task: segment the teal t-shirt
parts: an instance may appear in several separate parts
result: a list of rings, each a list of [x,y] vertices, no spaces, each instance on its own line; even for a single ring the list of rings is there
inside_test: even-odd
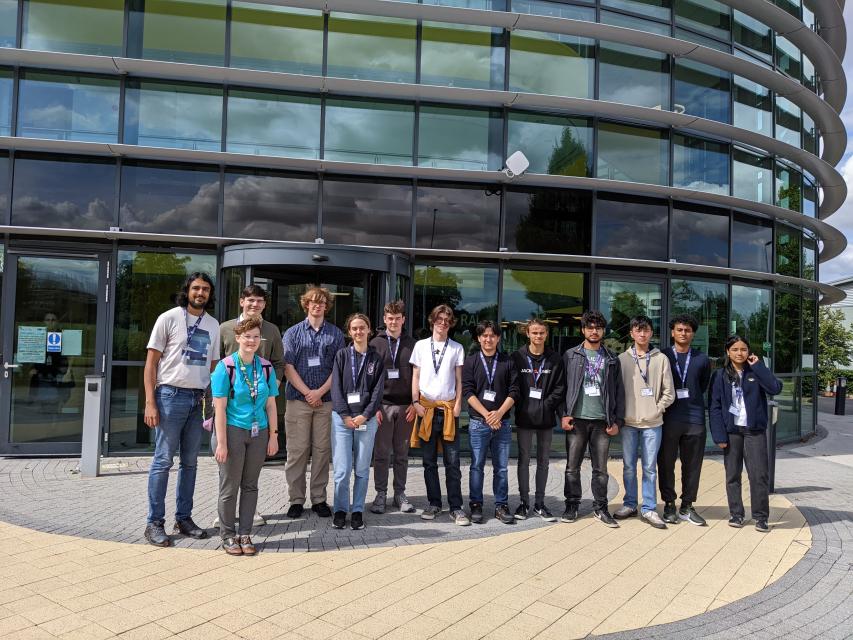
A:
[[[593,381],[587,368],[593,367],[600,352],[584,349],[587,360],[584,367],[584,374],[583,383],[575,409],[573,416],[579,418],[589,420],[605,420],[606,418],[603,401],[603,388],[604,370],[607,363],[602,363]],[[583,387],[594,384],[601,390],[602,395],[594,396],[587,396]]]
[[[245,376],[241,370],[239,357],[236,353],[220,360],[211,376],[211,390],[214,398],[228,397],[230,393],[229,375],[227,365],[234,365],[233,385],[234,397],[228,400],[226,415],[227,424],[249,430],[256,420],[260,429],[269,427],[265,406],[268,398],[278,396],[279,392],[274,370],[270,366],[269,373],[269,380],[267,384],[266,375],[259,358],[256,355],[252,366],[246,365],[246,373],[253,382],[257,378],[258,394],[254,402],[251,397],[250,389]]]

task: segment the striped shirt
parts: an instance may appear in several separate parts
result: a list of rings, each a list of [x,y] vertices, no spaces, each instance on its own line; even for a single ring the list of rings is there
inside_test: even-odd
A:
[[[345,345],[343,332],[331,323],[325,321],[319,332],[313,329],[307,319],[287,329],[282,337],[285,364],[291,364],[309,389],[316,389],[322,386],[331,375],[335,354]],[[286,400],[305,400],[304,396],[288,382],[285,392]],[[309,366],[309,359],[319,356],[320,366]],[[321,398],[324,402],[331,401],[331,395],[329,391]]]

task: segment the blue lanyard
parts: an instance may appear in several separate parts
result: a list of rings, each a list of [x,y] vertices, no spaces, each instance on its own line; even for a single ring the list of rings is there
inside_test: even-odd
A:
[[[357,370],[356,369],[356,352],[353,345],[350,346],[351,364],[352,377],[353,387],[353,391],[357,391],[357,381],[364,366],[365,360],[366,362],[367,353],[363,354],[363,356]]]
[[[201,321],[205,314],[203,310],[201,314],[197,319],[195,323],[190,327],[187,328],[187,342],[186,346],[183,351],[182,355],[186,356],[189,352],[189,346],[194,335],[194,334],[199,326]],[[188,320],[188,312],[184,308],[185,324]]]
[[[636,364],[642,378],[647,387],[649,386],[649,380],[648,376],[649,372],[651,352],[647,352],[645,357],[646,361],[646,369],[645,374],[642,370],[636,350],[636,346],[632,346],[631,349],[633,358]]]
[[[585,370],[591,384],[598,386],[598,376],[603,366],[604,358],[600,348],[596,357],[595,365],[592,364],[586,354],[586,350],[584,350],[585,366]]]
[[[391,337],[386,334],[386,337],[388,341],[390,355],[391,359],[391,364],[394,368],[397,355],[400,345],[402,336],[396,340],[396,347],[392,347],[392,341]]]
[[[430,351],[432,358],[435,374],[438,375],[447,347],[449,343],[449,337],[445,342],[444,346],[442,350],[439,358],[437,362],[435,357],[436,353],[433,339],[434,338],[430,337],[430,345],[431,347]]]
[[[252,368],[253,372],[253,382],[250,382],[246,367],[236,351],[232,356],[232,360],[237,364],[242,374],[244,380],[249,390],[253,405],[253,412],[257,418],[258,410],[257,401],[259,397],[259,384],[260,378],[257,366],[257,356],[253,358]]]
[[[325,327],[325,322],[321,325],[320,329],[315,331],[305,320],[308,325],[309,334],[312,344],[312,355],[320,356],[320,347],[319,342]]]
[[[485,371],[488,388],[489,390],[493,390],[494,385],[494,381],[497,365],[498,360],[498,356],[497,352],[494,354],[492,362],[491,372],[489,371],[487,363],[482,351],[479,354],[479,355]]]
[[[538,382],[541,377],[545,359],[544,358],[544,353],[538,370],[534,368],[533,362],[529,354],[526,356],[530,368],[533,379],[534,384],[534,388],[538,388]]]
[[[692,355],[692,349],[689,349],[685,360],[685,366],[683,372],[680,367],[678,360],[678,354],[673,347],[672,351],[675,359],[675,367],[681,381],[681,389],[686,388],[686,380],[689,367]]]

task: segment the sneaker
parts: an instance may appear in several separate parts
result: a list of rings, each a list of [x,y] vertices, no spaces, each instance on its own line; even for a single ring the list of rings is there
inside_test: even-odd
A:
[[[636,507],[630,507],[623,505],[616,510],[612,515],[618,520],[625,519],[638,516],[638,511]]]
[[[744,525],[744,518],[741,516],[733,516],[729,519],[728,524],[729,526],[735,528],[742,528]]]
[[[198,526],[190,517],[182,520],[176,521],[172,533],[175,535],[179,534],[196,539],[205,539],[209,536],[206,531]]]
[[[151,545],[161,547],[167,547],[171,545],[171,540],[165,531],[163,523],[155,522],[157,523],[148,523],[144,532],[144,537]]]
[[[421,519],[426,520],[433,520],[440,514],[442,510],[440,506],[434,505],[430,505],[424,509],[421,515]]]
[[[527,503],[522,501],[516,509],[514,514],[514,518],[518,520],[526,520],[528,516],[529,512],[529,507]]]
[[[365,528],[363,520],[363,516],[362,512],[353,512],[351,515],[351,519],[350,523],[353,530],[360,530]]]
[[[642,514],[642,517],[648,524],[657,529],[667,529],[667,525],[661,518],[659,514],[655,511],[649,511]]]
[[[401,513],[412,513],[416,511],[415,507],[409,502],[405,493],[399,493],[394,496],[394,503]]]
[[[766,520],[757,520],[755,523],[755,530],[762,533],[766,533],[770,531],[770,528]]]
[[[327,518],[332,516],[332,512],[326,501],[312,505],[311,510],[316,513],[319,517],[323,518]]]
[[[300,518],[304,510],[303,504],[295,504],[295,503],[291,505],[286,514],[288,518],[295,519]]]
[[[482,504],[478,503],[470,503],[470,510],[471,514],[470,518],[471,522],[478,524],[483,522],[483,515]]]
[[[507,505],[499,505],[495,511],[495,518],[504,524],[510,525],[511,524],[515,524],[516,518],[511,514]]]
[[[242,535],[239,540],[239,544],[243,555],[249,556],[253,556],[257,554],[257,550],[251,539],[249,535]]]
[[[561,522],[569,523],[576,522],[578,515],[578,505],[574,504],[567,504],[565,510],[561,516],[560,519]]]
[[[451,510],[450,515],[456,525],[461,526],[469,526],[471,523],[471,521],[466,514],[464,510],[461,509]]]
[[[612,528],[619,528],[619,525],[607,509],[595,509],[593,513],[594,517],[599,520],[606,526]]]
[[[387,503],[387,499],[386,492],[380,490],[376,495],[370,507],[370,512],[377,514],[384,514],[386,510]]]
[[[346,512],[342,511],[335,511],[332,522],[332,527],[336,529],[344,529],[346,525]]]
[[[228,555],[232,555],[236,556],[243,555],[243,550],[240,544],[238,537],[229,537],[222,540],[222,548]]]
[[[547,522],[557,522],[557,517],[553,515],[547,507],[543,503],[538,505],[534,505],[533,511],[543,520]]]
[[[663,516],[663,521],[668,524],[678,524],[680,520],[679,519],[680,516],[676,508],[675,501],[671,502],[666,502],[664,507]],[[680,519],[686,519],[685,517]]]
[[[260,514],[256,512],[253,518],[253,526],[257,527],[266,525],[267,523],[266,519]]]
[[[680,519],[696,526],[706,526],[707,524],[705,519],[698,514],[690,503],[683,503],[678,513]]]

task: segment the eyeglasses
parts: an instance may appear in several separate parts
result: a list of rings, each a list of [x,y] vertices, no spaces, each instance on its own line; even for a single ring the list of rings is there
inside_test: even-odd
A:
[[[309,305],[313,306],[322,307],[327,306],[327,302],[324,300],[311,300],[310,302],[309,300]]]
[[[450,325],[450,321],[448,318],[444,317],[440,317],[436,319],[435,318],[434,324],[439,325]]]
[[[605,328],[600,326],[587,326],[582,328],[585,329],[583,330],[594,332],[602,332],[606,329]]]

